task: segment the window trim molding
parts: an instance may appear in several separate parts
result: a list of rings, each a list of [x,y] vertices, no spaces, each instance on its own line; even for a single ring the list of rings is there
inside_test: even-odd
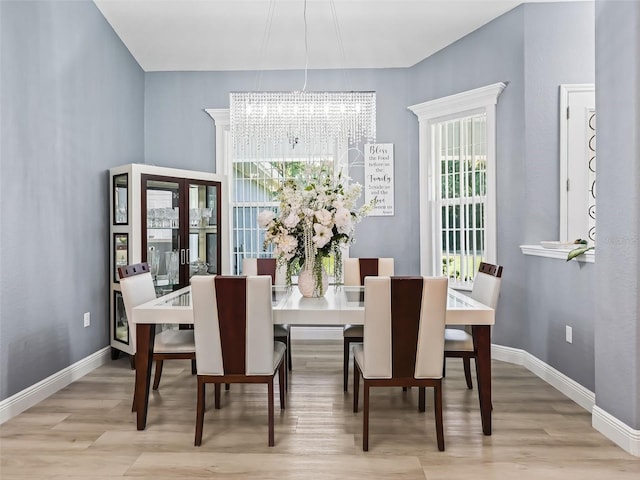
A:
[[[231,262],[230,269],[233,264],[234,233],[233,230],[233,190],[234,186],[232,181],[231,174],[230,155],[228,146],[230,137],[230,108],[210,109],[203,109],[213,119],[215,130],[216,147],[215,158],[215,172],[224,176],[226,180],[227,189],[226,193],[227,199],[228,211],[226,212],[228,229],[227,234],[227,244],[229,249],[228,256]]]
[[[483,110],[487,116],[486,126],[487,130],[487,192],[485,224],[492,227],[485,230],[485,255],[488,262],[497,263],[496,170],[496,107],[498,98],[506,86],[502,81],[490,85],[409,106],[408,109],[418,117],[419,127],[420,234],[420,266],[422,275],[436,275],[433,246],[433,233],[435,225],[433,210],[436,192],[432,158],[434,154],[431,136],[431,126],[449,116],[461,116],[471,111]]]

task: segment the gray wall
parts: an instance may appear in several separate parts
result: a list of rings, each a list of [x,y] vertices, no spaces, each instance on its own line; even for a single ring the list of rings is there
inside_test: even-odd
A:
[[[0,399],[5,399],[108,345],[108,181],[107,168],[143,159],[143,131],[144,73],[91,1],[17,2],[1,0],[0,5],[1,83],[0,242]],[[83,312],[91,311],[91,326],[83,329]]]
[[[497,180],[498,260],[505,268],[493,343],[526,350],[589,389],[594,390],[593,314],[594,266],[522,255],[519,245],[559,238],[559,85],[565,83],[594,83],[594,8],[592,3],[568,3],[564,4],[529,4],[518,7],[418,64],[410,70],[410,99],[413,104],[501,81],[509,84],[497,102]],[[573,326],[573,345],[564,341],[565,325]],[[462,75],[461,64],[474,75]],[[411,155],[417,163],[417,151]]]
[[[596,265],[595,351],[596,363],[596,405],[636,430],[640,430],[640,304],[638,294],[640,290],[640,118],[640,2],[602,1],[596,1],[596,84],[598,188],[598,244]]]
[[[304,79],[304,71],[267,71],[260,74],[256,72],[160,72],[146,74],[145,133],[145,145],[146,163],[200,170],[215,171],[215,131],[213,121],[202,109],[207,108],[229,108],[229,92],[260,89],[268,91],[289,90],[301,90]],[[377,94],[377,142],[393,143],[395,150],[395,174],[396,178],[395,201],[396,215],[392,217],[368,217],[358,226],[356,241],[351,251],[354,256],[387,256],[396,258],[396,271],[400,274],[419,274],[419,245],[417,165],[410,158],[410,145],[416,141],[409,132],[415,122],[412,114],[407,111],[407,69],[383,69],[381,70],[323,71],[313,70],[308,73],[308,90],[375,90]],[[357,181],[364,183],[363,167],[351,168],[350,175]]]

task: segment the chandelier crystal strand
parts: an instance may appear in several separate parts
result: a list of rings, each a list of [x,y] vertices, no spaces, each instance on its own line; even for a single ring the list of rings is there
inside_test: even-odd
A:
[[[258,153],[268,148],[289,144],[290,148],[294,148],[299,143],[327,145],[335,141],[347,143],[353,145],[362,142],[376,142],[376,92],[308,92],[292,91],[290,92],[231,92],[230,97],[230,108],[232,143],[236,154]]]

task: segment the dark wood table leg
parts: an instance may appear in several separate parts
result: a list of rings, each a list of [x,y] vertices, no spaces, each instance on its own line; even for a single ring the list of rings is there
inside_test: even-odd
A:
[[[478,392],[481,414],[483,434],[491,435],[492,431],[492,408],[491,385],[491,326],[487,325],[475,325],[472,327],[474,344],[477,354],[476,361],[478,388]]]
[[[147,413],[153,355],[155,335],[155,324],[136,324],[136,350],[135,361],[136,365],[135,386],[135,405],[137,417],[137,430],[144,430],[146,426]]]

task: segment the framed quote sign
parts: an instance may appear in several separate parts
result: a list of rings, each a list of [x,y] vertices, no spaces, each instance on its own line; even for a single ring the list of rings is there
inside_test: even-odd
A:
[[[392,143],[386,143],[384,144],[366,144],[364,158],[364,179],[365,201],[367,203],[375,199],[375,204],[372,211],[369,215],[378,216],[394,216],[394,147]]]

